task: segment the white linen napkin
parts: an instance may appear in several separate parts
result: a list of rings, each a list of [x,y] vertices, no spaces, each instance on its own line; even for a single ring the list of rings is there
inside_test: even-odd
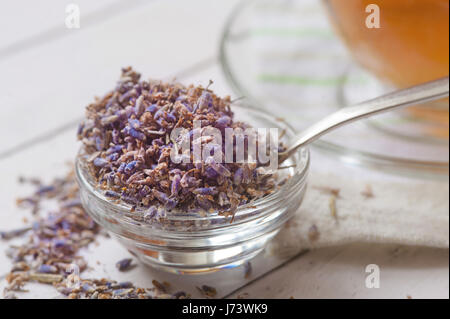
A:
[[[289,221],[279,234],[270,244],[267,250],[270,254],[283,255],[290,255],[306,249],[357,242],[376,243],[389,243],[443,248],[449,248],[449,186],[447,182],[421,181],[409,179],[394,181],[390,179],[384,182],[378,178],[364,176],[358,178],[314,171],[310,174],[310,180],[304,202],[293,219]]]

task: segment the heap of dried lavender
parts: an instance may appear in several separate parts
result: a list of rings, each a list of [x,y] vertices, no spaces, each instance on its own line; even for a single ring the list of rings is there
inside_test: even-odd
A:
[[[220,98],[207,88],[140,80],[140,75],[129,67],[123,69],[121,77],[115,89],[88,106],[86,112],[86,118],[79,127],[78,138],[82,141],[91,172],[107,196],[116,200],[120,199],[134,207],[148,208],[150,219],[161,206],[170,211],[175,208],[185,212],[199,210],[224,213],[233,213],[238,206],[272,193],[276,184],[274,176],[260,173],[261,163],[227,163],[210,160],[194,164],[191,151],[189,160],[178,163],[171,161],[170,154],[173,148],[178,148],[177,141],[171,140],[172,129],[183,128],[187,130],[191,139],[195,136],[194,121],[201,121],[202,133],[209,128],[216,128],[223,132],[227,128],[248,128],[247,124],[234,120],[230,105],[230,97]],[[198,140],[192,140],[191,146],[209,142],[209,136],[202,135]],[[225,155],[224,145],[217,145]]]
[[[180,292],[168,295],[167,290],[162,291],[156,288],[146,289],[136,287],[130,282],[119,283],[113,280],[101,279],[81,279],[78,274],[84,271],[88,267],[85,259],[79,255],[80,249],[92,243],[101,231],[100,227],[88,216],[80,204],[78,187],[72,172],[64,178],[56,179],[51,185],[45,186],[36,181],[37,191],[31,196],[17,200],[20,206],[31,206],[35,215],[33,225],[14,231],[0,232],[0,237],[5,240],[24,235],[28,235],[27,239],[20,245],[11,246],[7,253],[13,262],[12,269],[6,278],[8,285],[4,292],[6,299],[15,297],[14,292],[26,291],[24,287],[26,283],[31,281],[46,284],[51,284],[62,294],[70,298],[122,298],[187,298],[186,293]],[[40,216],[41,211],[40,207],[45,206],[50,201],[57,203],[57,208],[44,216]]]

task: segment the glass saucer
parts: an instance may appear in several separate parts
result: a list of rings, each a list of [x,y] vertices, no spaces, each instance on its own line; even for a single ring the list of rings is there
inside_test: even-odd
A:
[[[387,91],[375,79],[354,64],[345,48],[334,34],[325,11],[320,2],[316,0],[254,0],[240,2],[230,16],[222,37],[220,56],[223,70],[235,93],[246,98],[253,104],[265,109],[285,120],[298,130],[305,128],[327,115],[344,106],[377,96]],[[392,173],[412,176],[420,178],[448,179],[449,169],[449,152],[448,137],[441,139],[422,138],[410,133],[415,131],[415,121],[405,116],[404,110],[358,122],[330,133],[312,145],[317,148],[328,152],[342,161]],[[443,106],[448,108],[448,101]]]

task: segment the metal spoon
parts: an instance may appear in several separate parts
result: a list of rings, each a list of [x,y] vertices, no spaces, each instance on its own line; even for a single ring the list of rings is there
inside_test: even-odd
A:
[[[335,129],[358,120],[372,116],[381,113],[399,108],[444,98],[449,96],[449,77],[445,77],[440,79],[393,92],[358,104],[354,106],[346,107],[326,117],[295,136],[289,144],[287,150],[279,154],[278,159],[279,165],[294,153],[299,148],[313,142],[323,135],[330,132]]]

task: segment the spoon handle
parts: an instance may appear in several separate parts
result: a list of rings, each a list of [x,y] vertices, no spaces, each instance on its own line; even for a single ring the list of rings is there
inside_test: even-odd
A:
[[[279,154],[279,164],[295,152],[298,148],[306,145],[314,141],[323,135],[337,128],[360,119],[368,117],[384,112],[403,107],[413,105],[444,98],[449,96],[449,77],[445,77],[440,79],[393,92],[358,104],[354,106],[346,107],[326,117],[308,128],[293,138],[293,142],[285,152]]]

